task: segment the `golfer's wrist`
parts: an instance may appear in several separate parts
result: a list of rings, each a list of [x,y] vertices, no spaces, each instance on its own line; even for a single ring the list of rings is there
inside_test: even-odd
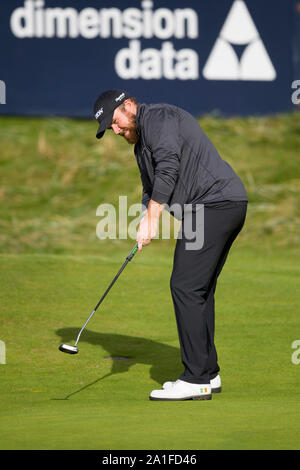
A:
[[[164,205],[157,202],[151,199],[148,206],[148,209],[147,213],[149,217],[154,218],[159,218],[163,210],[164,206]]]

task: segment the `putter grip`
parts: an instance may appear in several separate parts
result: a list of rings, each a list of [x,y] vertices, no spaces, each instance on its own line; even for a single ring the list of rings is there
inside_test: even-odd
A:
[[[129,254],[126,259],[127,261],[131,261],[134,256],[136,253],[138,249],[138,243],[136,243],[136,244],[132,250]],[[145,215],[145,214],[146,213],[142,214],[141,221]]]
[[[136,253],[138,249],[138,245],[137,243],[129,254],[126,259],[129,261],[131,261],[134,256]]]

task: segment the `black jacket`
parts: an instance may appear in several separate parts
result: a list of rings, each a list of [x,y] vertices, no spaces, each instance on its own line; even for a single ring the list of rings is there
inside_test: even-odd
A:
[[[225,201],[247,201],[247,194],[242,182],[228,163],[222,159],[209,139],[204,133],[196,120],[192,115],[180,108],[166,104],[139,104],[137,109],[136,120],[137,131],[140,137],[134,149],[141,176],[143,191],[142,203],[147,207],[150,200],[166,204],[170,207],[178,203],[183,210],[184,204],[201,204]]]

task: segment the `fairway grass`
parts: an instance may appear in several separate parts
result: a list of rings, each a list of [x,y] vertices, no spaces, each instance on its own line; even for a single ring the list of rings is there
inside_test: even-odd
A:
[[[61,353],[57,348],[62,342],[73,344],[79,330],[128,254],[127,245],[110,256],[75,256],[44,254],[0,255],[0,299],[1,303],[0,338],[6,344],[6,364],[0,364],[1,384],[1,400],[0,415],[1,431],[0,450],[35,449],[150,449],[163,450],[186,449],[299,449],[299,430],[300,366],[292,363],[292,341],[299,339],[299,266],[288,251],[273,250],[263,255],[238,243],[232,250],[218,282],[216,294],[216,345],[218,349],[223,391],[214,395],[212,401],[151,402],[148,394],[167,380],[177,379],[182,370],[175,320],[169,286],[172,263],[172,241],[165,251],[158,250],[155,242],[134,257],[88,325],[78,344],[79,354],[74,356]],[[126,356],[127,360],[113,360],[117,356]]]

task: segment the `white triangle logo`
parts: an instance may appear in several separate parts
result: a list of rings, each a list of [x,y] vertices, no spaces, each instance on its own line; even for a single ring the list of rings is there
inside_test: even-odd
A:
[[[238,80],[261,81],[272,81],[276,79],[276,72],[249,12],[243,0],[235,0],[230,10],[223,26],[203,70],[203,76],[208,80]],[[233,46],[245,46],[244,51],[239,59]]]

